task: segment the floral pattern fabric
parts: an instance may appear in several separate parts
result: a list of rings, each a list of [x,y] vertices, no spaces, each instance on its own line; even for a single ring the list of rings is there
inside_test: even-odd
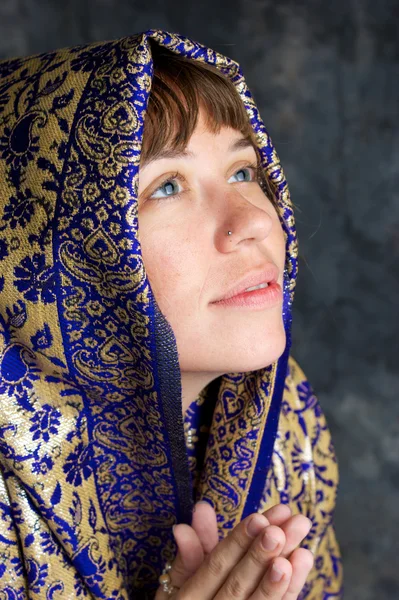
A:
[[[288,187],[276,152],[237,62],[175,33],[151,30],[140,34],[101,43],[89,44],[0,62],[0,600],[79,598],[126,600],[153,598],[164,563],[176,555],[172,524],[191,521],[193,501],[204,498],[216,508],[220,540],[249,513],[283,501],[312,518],[313,529],[305,542],[317,559],[300,598],[311,600],[342,597],[342,567],[332,524],[338,478],[336,459],[325,419],[304,374],[290,355],[291,310],[297,273],[297,246],[293,213]],[[287,336],[287,349],[276,363],[256,372],[226,374],[202,393],[183,418],[178,400],[181,389],[175,335],[158,308],[144,267],[138,235],[137,190],[143,124],[153,75],[150,39],[176,53],[217,66],[235,85],[254,129],[264,170],[275,192],[286,240],[283,317]]]

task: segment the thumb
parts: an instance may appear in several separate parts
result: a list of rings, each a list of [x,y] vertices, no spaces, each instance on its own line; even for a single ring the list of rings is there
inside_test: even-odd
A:
[[[175,560],[172,563],[172,569],[168,572],[172,585],[181,588],[188,579],[194,575],[204,560],[205,554],[209,554],[218,543],[218,534],[216,514],[214,508],[208,503],[203,501],[196,503],[191,526],[184,524],[175,525],[173,529],[173,533],[178,549]],[[167,596],[160,586],[154,600],[164,600]]]
[[[219,542],[216,512],[211,504],[205,501],[196,503],[192,519],[192,527],[196,532],[204,550],[205,554],[209,554]]]
[[[180,589],[186,581],[195,573],[204,560],[204,552],[200,541],[196,533],[191,526],[184,524],[179,524],[174,527],[173,534],[178,547],[178,551],[175,559],[172,563],[172,567],[168,574],[172,585]],[[163,600],[172,596],[166,594],[160,585],[156,593],[155,600]]]
[[[194,574],[202,563],[204,559],[204,550],[197,534],[190,525],[183,524],[175,525],[173,534],[175,538],[178,548],[178,552],[173,563],[173,572],[175,575],[176,585],[180,587],[184,577],[184,581]]]

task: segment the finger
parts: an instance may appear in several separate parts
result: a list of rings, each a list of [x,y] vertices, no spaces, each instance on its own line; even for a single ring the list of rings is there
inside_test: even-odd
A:
[[[200,502],[195,505],[191,526],[198,537],[196,538],[190,531],[190,526],[183,524],[176,525],[174,531],[174,536],[179,550],[169,575],[174,585],[180,588],[198,568],[202,562],[205,554],[209,554],[219,542],[216,513],[213,507],[207,502]],[[198,546],[198,539],[202,547],[203,552],[201,552]],[[270,523],[266,520],[263,525],[266,526]]]
[[[172,585],[180,588],[197,569],[203,560],[204,555],[202,547],[197,535],[191,527],[185,524],[180,524],[175,526],[173,534],[175,538],[178,547],[178,551],[175,559],[172,564],[172,568],[168,573]],[[162,585],[160,585],[155,596],[155,600],[168,600],[171,596],[167,593],[163,591]]]
[[[219,541],[217,523],[216,513],[213,507],[207,502],[201,501],[196,503],[191,525],[196,532],[202,544],[205,554],[209,554]],[[262,513],[268,519],[268,523],[279,526],[285,522],[291,515],[291,508],[287,505],[279,504],[268,509]]]
[[[172,568],[169,572],[172,584],[177,587],[181,587],[196,571],[202,563],[204,559],[204,554],[201,542],[193,529],[189,525],[183,524],[176,525],[173,533],[178,547],[178,551],[175,559],[172,564]]]
[[[183,587],[181,591],[182,597],[193,598],[199,597],[203,600],[212,599],[226,580],[232,570],[236,568],[238,564],[247,553],[252,544],[259,544],[259,540],[262,536],[262,532],[268,524],[266,517],[257,513],[252,513],[237,525],[231,533],[219,542],[210,554],[206,555],[204,561],[195,573]],[[285,534],[280,530],[280,535],[285,541]]]
[[[289,560],[292,566],[292,574],[288,589],[282,600],[297,600],[298,596],[303,588],[314,563],[314,558],[312,552],[304,548],[297,548],[292,554]]]
[[[196,504],[192,519],[192,527],[195,531],[202,545],[205,554],[208,554],[212,551],[219,541],[218,534],[217,519],[215,509],[207,502],[201,502]]]
[[[258,585],[256,590],[249,598],[249,600],[282,600],[285,596],[286,591],[289,587],[292,574],[292,565],[288,560],[278,556],[270,565],[266,573]]]
[[[280,528],[272,525],[267,527],[259,534],[246,553],[230,573],[221,591],[217,596],[217,600],[229,600],[234,597],[237,600],[246,600],[250,594],[254,592],[265,573],[270,562],[279,555],[285,544],[285,538],[284,534]]]
[[[268,520],[272,525],[281,526],[285,521],[291,517],[292,512],[289,506],[284,504],[277,504],[262,513]]]
[[[308,534],[312,526],[312,521],[308,518],[301,514],[297,514],[292,517],[282,524],[280,528],[284,531],[286,538],[286,544],[281,555],[287,559]]]

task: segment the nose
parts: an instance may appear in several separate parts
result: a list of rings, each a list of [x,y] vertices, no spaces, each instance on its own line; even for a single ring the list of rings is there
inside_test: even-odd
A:
[[[223,217],[218,225],[217,236],[217,243],[221,251],[227,251],[233,249],[238,243],[242,243],[245,240],[254,243],[259,243],[269,236],[273,227],[273,218],[271,214],[271,207],[264,196],[265,207],[261,207],[249,199],[245,197],[237,190],[231,190],[228,194],[227,200],[224,206]],[[230,236],[227,231],[232,231]],[[261,193],[257,190],[257,194]]]

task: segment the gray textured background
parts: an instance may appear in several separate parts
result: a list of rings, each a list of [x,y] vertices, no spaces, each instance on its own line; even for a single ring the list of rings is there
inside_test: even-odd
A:
[[[294,317],[293,353],[310,379],[329,421],[340,465],[341,480],[335,523],[344,559],[346,600],[390,600],[399,598],[399,411],[396,399],[399,391],[398,350],[399,232],[399,141],[398,137],[399,63],[399,0],[343,0],[302,2],[298,0],[202,0],[198,2],[150,0],[146,3],[130,0],[74,0],[59,2],[47,0],[0,0],[0,58],[24,55],[82,43],[117,38],[151,28],[161,28],[185,34],[239,61],[284,165],[296,210],[301,255],[300,274]]]

